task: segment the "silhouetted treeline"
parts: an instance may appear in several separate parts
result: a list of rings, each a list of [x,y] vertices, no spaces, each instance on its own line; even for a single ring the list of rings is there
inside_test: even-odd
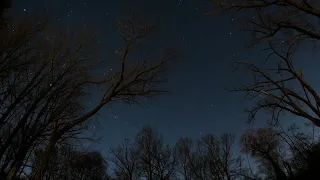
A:
[[[161,180],[179,179],[183,180],[254,180],[273,180],[316,179],[320,178],[319,155],[319,142],[312,131],[310,134],[303,133],[294,126],[285,131],[281,128],[265,128],[249,129],[240,137],[240,147],[235,144],[237,138],[232,134],[228,133],[219,136],[212,134],[205,134],[199,139],[194,140],[187,137],[181,137],[174,146],[170,146],[164,143],[162,136],[151,126],[144,126],[133,140],[126,139],[117,147],[112,149],[109,158],[109,164],[115,164],[111,178],[119,180],[132,180],[144,177],[148,179]]]
[[[137,180],[143,178],[150,180],[269,180],[287,180],[320,179],[320,169],[319,165],[320,155],[320,145],[318,139],[319,135],[312,131],[308,133],[304,133],[294,125],[289,128],[284,130],[281,126],[269,128],[251,128],[242,134],[240,138],[236,138],[232,133],[226,133],[218,136],[213,134],[204,134],[198,139],[193,139],[186,137],[181,137],[175,144],[170,146],[165,143],[161,135],[152,126],[143,126],[134,139],[126,139],[116,147],[112,148],[106,158],[102,156],[99,152],[95,152],[76,150],[69,145],[65,145],[55,149],[51,159],[44,175],[44,179],[49,180],[59,179],[66,180],[80,179],[87,180],[91,179],[96,180]],[[31,165],[31,172],[24,175],[20,175],[21,179],[33,179],[43,152],[41,149],[35,149],[30,159]],[[107,174],[108,168],[111,173]]]

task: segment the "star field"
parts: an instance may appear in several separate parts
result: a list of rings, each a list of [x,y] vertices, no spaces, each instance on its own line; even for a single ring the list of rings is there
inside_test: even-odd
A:
[[[111,1],[93,0],[89,1],[73,0],[59,0],[55,1],[43,0],[13,0],[13,13],[20,15],[35,15],[57,21],[57,26],[73,29],[84,28],[97,34],[98,43],[102,50],[98,58],[105,59],[113,59],[120,48],[120,39],[112,23],[117,20],[126,9],[132,9],[139,12],[147,18],[155,17],[158,29],[145,43],[150,45],[156,51],[149,54],[156,54],[160,51],[172,47],[178,50],[182,54],[179,60],[171,62],[166,75],[170,81],[164,86],[172,93],[161,96],[156,99],[143,100],[144,107],[117,103],[103,108],[92,120],[90,132],[103,138],[101,142],[92,146],[105,153],[125,138],[133,137],[142,125],[150,124],[157,128],[159,132],[163,134],[165,141],[174,144],[179,137],[184,136],[196,138],[205,133],[211,132],[218,134],[225,132],[241,133],[246,127],[247,114],[243,110],[246,104],[241,93],[228,93],[228,89],[245,82],[249,79],[247,73],[232,73],[232,62],[238,60],[252,61],[258,58],[260,51],[248,47],[250,37],[248,33],[238,30],[244,26],[245,20],[256,17],[247,14],[242,16],[230,14],[218,16],[204,16],[203,14],[211,9],[210,5],[197,1],[191,0],[187,1],[177,0],[149,1],[145,0],[133,1],[125,0]],[[86,104],[89,108],[98,100],[96,95],[99,91],[94,89]],[[97,73],[105,75],[115,68],[111,61],[109,68],[97,69]],[[54,34],[50,39],[55,38]]]

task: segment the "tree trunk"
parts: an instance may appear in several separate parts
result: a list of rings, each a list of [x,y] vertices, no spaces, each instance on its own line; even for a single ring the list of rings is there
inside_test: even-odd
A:
[[[57,135],[55,129],[51,137],[50,138],[48,145],[47,145],[44,153],[42,158],[40,162],[40,166],[38,170],[36,171],[35,180],[43,180],[44,174],[45,172],[48,168],[50,160],[51,157],[56,144],[57,138],[58,140]]]

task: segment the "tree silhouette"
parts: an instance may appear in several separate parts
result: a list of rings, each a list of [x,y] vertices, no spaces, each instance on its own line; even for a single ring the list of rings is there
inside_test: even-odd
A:
[[[320,178],[319,167],[320,154],[319,143],[315,145],[311,148],[311,149],[303,151],[303,155],[304,155],[306,159],[304,161],[300,161],[300,165],[299,168],[296,173],[291,180],[313,179],[318,179]],[[299,157],[294,157],[297,158],[301,159],[300,158],[298,155],[295,155]]]
[[[119,145],[115,148],[111,149],[111,153],[112,155],[111,160],[116,166],[114,173],[117,179],[122,180],[135,180],[139,179],[138,162],[138,157],[137,150],[133,143],[128,139],[125,139],[122,144]]]
[[[200,140],[196,141],[186,138],[181,138],[177,143],[175,149],[178,163],[177,166],[177,173],[185,179],[229,179],[227,180],[235,179],[244,175],[242,172],[241,158],[234,155],[232,151],[233,146],[234,142],[234,135],[226,133],[219,137],[212,134],[207,134],[203,136]]]
[[[166,81],[161,75],[168,60],[172,57],[173,53],[168,53],[157,61],[153,61],[149,58],[142,61],[138,61],[133,64],[128,60],[128,56],[138,47],[139,40],[150,33],[156,27],[152,24],[138,25],[134,15],[125,17],[125,21],[115,23],[120,30],[120,35],[124,42],[124,51],[117,53],[121,56],[119,70],[107,70],[106,75],[92,75],[96,66],[102,64],[94,59],[93,54],[97,51],[96,38],[83,36],[79,38],[73,33],[67,31],[58,35],[51,35],[49,23],[34,23],[30,21],[25,21],[15,26],[6,27],[1,29],[1,39],[0,46],[2,54],[0,61],[1,90],[0,95],[1,100],[0,105],[1,109],[0,124],[1,142],[0,147],[1,173],[7,175],[7,179],[12,179],[20,172],[35,147],[40,147],[44,149],[43,159],[37,170],[35,179],[42,179],[49,164],[50,158],[54,151],[55,146],[66,139],[75,137],[85,128],[87,121],[99,111],[104,105],[118,101],[123,101],[129,103],[139,103],[139,97],[153,97],[166,92],[155,86]],[[93,86],[99,87],[103,90],[100,102],[87,111],[84,107],[83,101],[87,94],[86,89]]]
[[[267,170],[266,175],[267,173],[267,178],[274,179],[287,179],[287,176],[282,167],[280,158],[281,154],[278,150],[279,144],[279,132],[277,132],[272,129],[263,128],[255,130],[250,129],[243,134],[241,138],[242,146],[242,151],[249,153],[254,157],[258,158],[262,165],[264,170]]]
[[[102,156],[99,152],[76,152],[76,154],[74,155],[70,165],[72,170],[72,172],[70,176],[73,176],[75,180],[76,179],[85,179],[90,180],[88,179],[97,180],[102,180],[105,178],[106,174],[106,169],[107,169],[104,158]]]
[[[36,179],[40,179],[42,173],[46,168],[52,149],[60,138],[67,132],[76,126],[82,124],[99,111],[105,105],[114,101],[124,101],[130,103],[137,103],[137,97],[152,97],[166,92],[158,89],[154,86],[165,81],[166,80],[159,76],[160,72],[162,72],[164,66],[172,54],[168,54],[158,62],[154,64],[149,63],[149,59],[142,62],[138,62],[134,67],[128,65],[127,60],[130,53],[137,48],[137,44],[139,40],[148,34],[154,29],[154,25],[139,25],[136,20],[134,14],[125,18],[125,22],[118,21],[116,24],[120,30],[120,34],[125,44],[123,52],[117,52],[121,55],[120,66],[120,70],[117,72],[110,72],[103,80],[97,81],[88,79],[81,82],[80,87],[84,84],[88,83],[93,84],[102,84],[107,87],[99,103],[89,111],[68,121],[53,131],[48,144],[44,153],[48,154],[43,157],[48,158],[43,161],[42,170],[39,171]]]
[[[194,167],[194,159],[195,145],[194,141],[190,139],[185,137],[186,138],[180,138],[177,142],[175,146],[175,154],[177,161],[176,169],[177,173],[181,176],[186,180],[190,180],[194,177],[193,173]]]
[[[319,109],[320,101],[320,96],[315,89],[305,78],[303,68],[298,68],[294,62],[294,53],[300,50],[300,45],[311,44],[315,45],[320,36],[318,21],[311,20],[318,19],[320,12],[320,5],[318,1],[306,0],[302,1],[290,0],[276,0],[272,1],[258,0],[238,2],[239,1],[214,0],[214,5],[218,5],[218,13],[222,13],[232,11],[246,11],[249,13],[254,13],[254,17],[249,20],[249,26],[246,30],[252,33],[253,37],[252,44],[255,45],[260,44],[269,46],[262,51],[267,53],[266,60],[271,64],[266,68],[258,67],[255,63],[243,62],[236,62],[236,66],[241,65],[249,70],[253,75],[252,83],[236,89],[235,91],[245,92],[251,100],[255,101],[256,105],[248,110],[249,114],[249,121],[252,121],[260,110],[269,110],[273,121],[277,122],[280,116],[283,112],[287,112],[296,116],[306,118],[317,126],[320,126],[320,113]],[[211,12],[206,15],[213,15],[217,13]]]
[[[0,2],[0,29],[1,29],[7,25],[7,17],[5,17],[5,11],[10,8],[11,8],[12,4],[12,0],[4,0]]]
[[[251,128],[244,132],[240,139],[240,151],[234,148],[235,135],[229,133],[225,133],[219,136],[211,134],[205,134],[198,139],[194,140],[184,137],[180,138],[171,150],[171,155],[165,153],[164,141],[154,128],[150,126],[146,126],[140,129],[134,142],[126,138],[122,144],[111,150],[112,153],[110,159],[116,166],[113,170],[113,179],[138,179],[142,178],[153,179],[180,179],[191,180],[195,179],[208,180],[216,179],[221,180],[270,180],[268,179],[281,180],[312,179],[312,177],[318,177],[319,141],[315,138],[315,132],[306,133],[294,125],[285,130],[281,125],[262,128]],[[247,160],[257,160],[253,163],[246,164],[242,155],[236,153],[243,153],[247,156]],[[164,172],[171,172],[167,177]],[[162,158],[164,154],[167,158]],[[162,172],[161,169],[167,169]]]
[[[102,180],[106,178],[107,163],[99,152],[91,152],[80,150],[80,151],[75,149],[70,146],[61,146],[63,147],[56,148],[50,159],[49,166],[44,175],[45,179],[52,180],[56,179],[69,180],[74,180],[78,179],[87,180],[91,179],[96,180]],[[33,171],[30,176],[32,180],[36,174],[38,166],[41,162],[39,162],[43,159],[42,157],[44,154],[43,150],[39,149],[35,151],[33,163]]]
[[[257,175],[260,179],[280,179],[278,180],[287,179],[306,179],[318,176],[317,172],[319,140],[314,139],[312,134],[304,133],[295,125],[293,125],[288,130],[284,130],[281,126],[254,129],[250,128],[241,136],[241,150],[246,153],[249,153],[251,157],[257,161],[257,167],[259,171]]]
[[[151,180],[156,179],[163,180],[172,179],[175,175],[175,165],[176,161],[172,150],[169,146],[165,145],[161,136],[152,126],[146,126],[141,128],[137,135],[135,139],[136,148],[138,155],[138,167],[141,175],[146,177],[146,178]]]

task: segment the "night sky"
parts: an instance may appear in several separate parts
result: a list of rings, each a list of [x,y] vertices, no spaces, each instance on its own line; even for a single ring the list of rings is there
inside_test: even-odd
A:
[[[78,0],[13,0],[12,9],[13,13],[20,16],[25,14],[36,15],[50,19],[59,19],[60,25],[72,28],[76,27],[85,26],[98,33],[102,51],[100,58],[115,58],[113,52],[120,47],[120,39],[112,22],[119,19],[123,11],[130,8],[150,18],[156,17],[158,27],[155,33],[151,35],[147,43],[157,52],[173,47],[178,50],[181,55],[177,60],[171,62],[165,75],[168,77],[169,82],[163,86],[172,93],[150,100],[144,101],[145,108],[136,105],[116,104],[103,108],[98,116],[95,116],[92,120],[90,131],[103,138],[100,143],[94,144],[93,148],[101,150],[104,154],[108,152],[110,147],[114,147],[125,138],[133,138],[142,125],[151,124],[162,134],[167,143],[172,144],[181,136],[187,136],[193,138],[198,138],[204,133],[214,133],[218,135],[224,132],[233,132],[239,135],[246,127],[247,114],[243,111],[246,105],[243,93],[231,93],[226,90],[232,88],[249,81],[250,75],[240,71],[232,74],[233,65],[232,61],[239,60],[255,61],[259,64],[262,58],[259,54],[259,49],[247,47],[250,40],[250,34],[240,31],[240,27],[244,29],[246,20],[254,17],[249,14],[229,14],[212,17],[207,17],[202,14],[211,10],[211,6],[200,0],[163,0],[159,1],[151,0],[119,0],[115,1],[103,0],[92,0],[88,1]],[[308,69],[307,76],[316,71],[315,65],[316,61],[315,54],[308,53],[309,49],[305,47],[296,57],[312,62],[313,66],[306,65],[305,61],[300,62]],[[90,103],[94,103],[95,93],[87,101],[90,108]],[[309,79],[315,82],[314,77]],[[100,69],[97,73],[103,73]]]

